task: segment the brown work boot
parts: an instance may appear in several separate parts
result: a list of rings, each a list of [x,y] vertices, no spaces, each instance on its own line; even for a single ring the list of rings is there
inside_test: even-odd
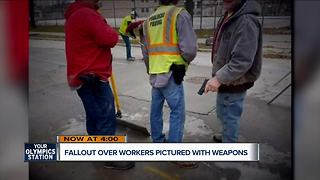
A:
[[[168,162],[171,164],[176,166],[180,168],[193,169],[197,168],[199,166],[198,163],[194,162],[190,162],[176,161],[171,161],[173,162]]]

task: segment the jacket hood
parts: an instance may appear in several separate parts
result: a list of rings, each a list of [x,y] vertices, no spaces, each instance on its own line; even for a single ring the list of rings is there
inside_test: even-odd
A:
[[[259,3],[254,0],[243,0],[244,2],[239,5],[241,6],[234,15],[234,17],[236,17],[246,14],[252,14],[257,16],[261,15],[261,7]]]
[[[65,12],[64,17],[67,19],[75,12],[79,10],[80,9],[85,8],[89,8],[93,9],[95,8],[90,6],[90,5],[79,2],[75,2],[71,4],[70,4],[66,11]]]

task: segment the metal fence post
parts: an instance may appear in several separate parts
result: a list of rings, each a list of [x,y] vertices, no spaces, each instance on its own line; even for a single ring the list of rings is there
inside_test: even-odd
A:
[[[29,2],[29,6],[30,20],[31,27],[36,28],[35,16],[34,7],[34,0],[30,0]]]
[[[262,17],[262,19],[261,26],[263,30],[264,20],[264,16],[265,6],[265,2],[263,2],[262,9],[262,15],[261,13]]]
[[[184,5],[185,5],[186,10],[188,11],[191,16],[192,20],[192,26],[193,24],[194,7],[194,0],[186,0]]]
[[[115,4],[115,0],[113,0],[113,8],[114,22],[114,27],[116,28],[117,27],[116,22],[116,13]]]
[[[215,10],[214,15],[214,29],[216,29],[216,25],[217,11],[217,6],[219,2],[216,0],[215,3],[214,7],[215,5],[215,9],[214,12]]]
[[[202,30],[202,25],[203,11],[203,0],[199,1],[201,2],[201,6],[200,10],[201,8],[200,12],[201,10],[200,15],[200,30]]]

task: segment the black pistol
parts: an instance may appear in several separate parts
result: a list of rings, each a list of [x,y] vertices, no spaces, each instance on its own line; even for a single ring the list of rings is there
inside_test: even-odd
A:
[[[205,79],[204,82],[203,82],[201,87],[198,92],[199,95],[203,95],[203,94],[205,90],[206,85],[209,79]]]

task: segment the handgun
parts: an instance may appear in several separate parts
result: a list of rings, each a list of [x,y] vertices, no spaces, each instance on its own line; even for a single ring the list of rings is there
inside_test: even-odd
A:
[[[205,79],[204,82],[203,82],[201,87],[198,92],[199,95],[203,95],[203,94],[205,90],[206,85],[209,79]]]

